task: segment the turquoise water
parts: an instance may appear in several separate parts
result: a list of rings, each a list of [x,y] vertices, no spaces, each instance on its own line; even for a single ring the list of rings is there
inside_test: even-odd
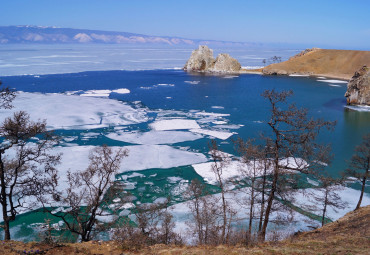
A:
[[[290,101],[295,102],[298,106],[308,108],[310,114],[314,117],[337,122],[334,132],[323,132],[319,138],[321,142],[332,144],[334,159],[328,170],[331,175],[338,176],[346,167],[346,160],[350,159],[355,146],[360,143],[362,136],[370,130],[370,112],[363,112],[346,109],[344,94],[346,90],[346,83],[335,83],[321,82],[314,78],[302,77],[264,76],[251,74],[232,76],[210,76],[199,74],[191,74],[178,70],[151,70],[149,71],[100,71],[65,74],[30,76],[12,76],[0,77],[4,84],[20,91],[48,93],[62,93],[82,90],[76,94],[89,90],[93,90],[126,88],[130,90],[130,94],[123,94],[111,93],[109,98],[126,102],[136,108],[145,109],[150,121],[128,126],[126,130],[146,132],[151,129],[149,124],[155,121],[161,113],[166,112],[166,117],[183,117],[195,111],[202,111],[223,114],[228,114],[218,119],[228,124],[221,125],[211,122],[207,124],[207,128],[220,131],[233,132],[231,138],[224,140],[217,139],[221,149],[235,155],[232,140],[239,136],[244,139],[255,137],[261,132],[269,132],[265,122],[269,115],[269,105],[260,95],[266,89],[286,90],[291,89],[294,93]],[[152,168],[135,172],[139,172],[144,176],[128,178],[127,180],[136,183],[135,188],[131,191],[133,195],[144,197],[143,202],[152,202],[156,199],[171,194],[174,201],[182,201],[182,182],[178,180],[171,180],[167,178],[175,176],[188,181],[194,178],[202,179],[190,165],[186,165],[167,169]],[[114,126],[91,130],[56,130],[60,135],[74,138],[69,143],[77,145],[97,145],[106,144],[110,146],[124,146],[134,144],[107,138],[105,134],[115,132]],[[43,213],[35,212],[19,217],[12,225],[18,239],[32,240],[32,230],[29,224],[43,221]],[[197,152],[207,155],[210,136],[205,136],[200,139],[172,144],[172,148],[184,148],[188,151]],[[89,132],[98,133],[88,137]],[[129,175],[134,172],[128,172],[122,175]],[[40,107],[53,107],[51,106],[40,105]],[[151,185],[144,184],[151,181]]]
[[[129,102],[140,101],[142,105],[152,110],[170,110],[186,112],[193,110],[202,110],[215,113],[230,114],[227,125],[245,125],[232,131],[237,133],[230,138],[239,136],[243,138],[254,137],[261,131],[268,131],[267,126],[261,122],[267,120],[269,114],[267,102],[259,95],[266,89],[286,90],[291,89],[295,93],[290,102],[295,102],[298,106],[308,108],[310,114],[316,118],[338,122],[333,133],[326,132],[320,138],[323,143],[331,143],[335,157],[329,171],[334,175],[346,168],[345,160],[349,159],[353,152],[354,147],[361,141],[361,137],[370,130],[370,113],[350,110],[345,108],[345,98],[346,84],[339,83],[334,87],[325,82],[318,82],[315,78],[299,77],[285,77],[250,75],[242,75],[231,78],[220,76],[193,75],[179,70],[155,70],[153,71],[120,71],[86,72],[73,74],[43,75],[39,77],[27,76],[0,77],[4,84],[25,92],[62,93],[68,91],[99,89],[109,89],[126,88],[130,90],[130,94],[111,94],[110,98]],[[93,145],[105,143],[109,145],[127,145],[127,143],[110,140],[102,135],[92,139],[78,140],[77,144],[89,144]],[[203,152],[208,151],[208,139],[202,139],[194,141],[176,144],[180,146],[189,146],[193,149]],[[229,140],[221,144],[221,148],[227,152],[233,153],[233,145]],[[57,132],[67,135],[84,133],[82,131],[67,131],[61,130]],[[132,129],[148,130],[147,123],[137,125]],[[189,84],[184,81],[199,81],[199,84]],[[158,84],[172,84],[175,86],[160,86],[154,87]],[[151,113],[154,119],[156,113]]]

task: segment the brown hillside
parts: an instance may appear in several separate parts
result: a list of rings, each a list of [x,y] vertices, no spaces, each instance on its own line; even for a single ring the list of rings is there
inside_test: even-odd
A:
[[[340,50],[318,49],[314,49],[311,51],[307,51],[303,54],[298,54],[297,56],[293,57],[286,61],[279,63],[269,65],[263,69],[263,74],[304,74],[349,80],[358,69],[365,65],[370,66],[370,51]]]
[[[205,246],[191,247],[185,246],[181,247],[177,246],[155,245],[137,252],[131,252],[122,250],[119,246],[112,242],[102,242],[94,241],[85,243],[50,245],[35,243],[25,243],[13,241],[4,242],[0,241],[0,254],[67,254],[102,254],[106,255],[111,254],[142,254],[183,255],[188,254],[199,255],[212,254],[217,255],[240,254],[273,254],[277,255],[282,254],[344,254],[370,254],[370,206],[366,206],[355,212],[351,212],[346,215],[337,221],[326,225],[322,228],[297,235],[288,240],[275,243],[265,243],[254,247],[236,246],[219,246],[215,247]]]

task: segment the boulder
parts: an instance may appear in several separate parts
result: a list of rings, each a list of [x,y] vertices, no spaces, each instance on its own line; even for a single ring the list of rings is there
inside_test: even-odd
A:
[[[238,72],[241,70],[241,66],[239,62],[234,58],[233,58],[228,54],[219,54],[216,59],[214,66],[209,70],[212,72],[220,72],[224,73],[224,72],[228,73],[233,72]]]
[[[349,82],[347,86],[347,90],[345,94],[345,96],[347,99],[347,104],[350,105],[370,105],[370,68],[366,66],[364,66],[357,71],[356,71],[352,78]]]
[[[213,56],[213,50],[209,49],[207,46],[201,45],[200,45],[198,49],[194,50],[185,65],[184,68],[185,71],[196,71],[203,72],[208,70],[214,66],[215,60]]]

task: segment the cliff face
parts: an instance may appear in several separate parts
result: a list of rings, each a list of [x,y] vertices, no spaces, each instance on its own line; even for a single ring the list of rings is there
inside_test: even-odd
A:
[[[268,75],[278,75],[301,74],[320,76],[349,80],[353,75],[353,73],[365,65],[370,66],[370,51],[339,50],[332,50],[313,48],[304,51],[284,62],[272,64],[263,68],[262,73]]]
[[[350,105],[369,105],[370,107],[370,68],[366,66],[364,66],[357,71],[356,71],[354,75],[350,81],[349,82],[347,88],[347,93],[346,91],[345,96],[347,99],[347,104]]]
[[[185,72],[186,71],[207,72],[212,73],[237,73],[241,71],[241,66],[239,62],[228,54],[219,54],[215,60],[213,56],[213,51],[206,46],[199,45],[199,48],[193,51],[189,59],[184,67]]]
[[[191,55],[184,67],[184,70],[189,71],[198,71],[200,72],[208,70],[214,66],[215,58],[214,60],[213,54],[213,50],[210,49],[206,46],[204,46],[200,45],[198,49],[194,50]]]

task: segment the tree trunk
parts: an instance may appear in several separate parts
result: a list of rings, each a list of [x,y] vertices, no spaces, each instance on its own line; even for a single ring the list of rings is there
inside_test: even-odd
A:
[[[322,226],[324,226],[325,222],[325,217],[327,206],[328,201],[327,197],[327,193],[326,191],[325,196],[324,205],[322,217]]]
[[[8,207],[7,203],[6,188],[5,181],[4,164],[2,158],[2,154],[0,154],[0,167],[1,167],[0,171],[0,175],[1,195],[1,202],[4,225],[3,227],[4,231],[4,240],[9,240],[11,239],[10,232],[9,219],[7,213],[7,207]]]
[[[365,188],[366,182],[366,175],[363,177],[362,184],[361,192],[359,200],[355,209],[355,211],[359,209],[361,205],[362,200]]]
[[[250,239],[246,241],[249,241],[250,240],[252,232],[252,225],[253,215],[254,199],[254,188],[255,190],[254,184],[255,180],[254,177],[252,182],[251,189],[252,187],[251,194],[250,210],[249,212],[249,222],[248,235],[248,239]]]
[[[11,240],[10,231],[9,221],[8,220],[4,220],[4,225],[3,223],[4,231],[4,240]]]
[[[258,232],[260,233],[261,232],[263,219],[264,213],[265,196],[265,192],[266,176],[266,166],[265,166],[263,179],[262,190],[262,195],[261,193],[262,199],[261,204],[259,224]]]
[[[274,161],[275,168],[274,171],[273,182],[272,184],[270,193],[267,201],[267,205],[265,213],[265,216],[263,224],[261,233],[260,234],[260,239],[261,241],[265,241],[266,232],[267,226],[269,222],[269,217],[272,207],[275,191],[276,191],[277,183],[279,175],[279,159],[277,153],[276,153]],[[278,148],[278,142],[275,143],[277,144],[276,148]]]

